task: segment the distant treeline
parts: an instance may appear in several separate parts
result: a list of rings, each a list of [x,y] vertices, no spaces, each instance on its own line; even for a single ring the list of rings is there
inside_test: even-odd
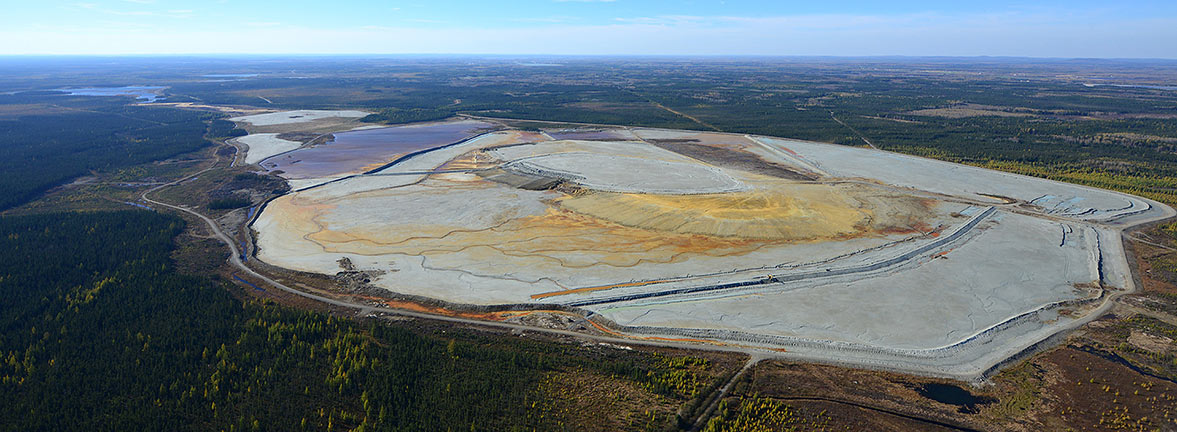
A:
[[[1138,88],[1093,87],[1041,79],[963,78],[951,75],[931,76],[918,70],[871,71],[852,64],[800,65],[793,69],[769,62],[683,64],[673,62],[645,63],[577,62],[576,68],[520,69],[507,66],[476,68],[450,66],[422,67],[418,78],[383,81],[383,89],[362,102],[365,106],[387,108],[365,120],[392,123],[433,120],[460,113],[506,118],[690,129],[759,134],[852,145],[866,145],[862,138],[883,149],[1025,173],[1142,194],[1177,204],[1177,194],[1167,186],[1177,175],[1177,94]],[[954,118],[937,116],[919,110],[961,107],[982,107],[992,114]],[[1033,73],[1035,67],[989,65],[978,70],[1009,68]],[[1131,178],[1126,184],[1090,179],[1109,176]],[[378,86],[377,79],[363,81],[364,86]]]

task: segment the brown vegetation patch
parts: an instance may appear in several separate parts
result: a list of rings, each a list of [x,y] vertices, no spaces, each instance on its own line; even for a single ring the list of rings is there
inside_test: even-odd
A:
[[[16,120],[23,116],[61,114],[69,111],[69,109],[62,108],[41,104],[0,104],[0,119],[7,120]]]
[[[1168,337],[1154,335],[1133,329],[1126,341],[1137,348],[1152,352],[1161,353],[1166,353],[1174,348],[1173,339]]]
[[[976,424],[971,415],[961,413],[957,406],[940,403],[921,396],[914,388],[923,383],[963,384],[933,379],[926,379],[890,373],[843,368],[831,366],[773,361],[762,363],[749,372],[735,388],[733,394],[747,399],[759,396],[787,404],[798,410],[797,415],[810,417],[823,412],[828,416],[829,430],[953,430],[937,423],[970,427]],[[979,393],[974,388],[969,391]]]
[[[1040,418],[1044,426],[1061,430],[1068,427],[1078,430],[1171,430],[1177,427],[1174,417],[1177,413],[1177,384],[1139,373],[1121,362],[1072,346],[1055,350],[1035,359],[1034,363],[1043,369],[1041,401],[1030,418]]]
[[[981,430],[1008,431],[1066,430],[1177,430],[1177,382],[1139,373],[1117,357],[1083,344],[1074,344],[1041,354],[998,374],[986,386],[974,387],[961,383],[896,374],[819,365],[766,361],[750,371],[734,390],[728,405],[757,397],[790,405],[796,415],[812,416],[824,412],[831,430],[953,430],[945,425]],[[961,386],[974,395],[992,400],[973,413],[963,412],[956,406],[935,401],[921,395],[914,389],[929,382]]]
[[[550,372],[539,385],[539,391],[542,397],[535,407],[539,412],[535,414],[540,417],[554,416],[569,430],[590,431],[659,430],[672,423],[680,402],[653,393],[634,382],[587,373],[583,370]],[[585,415],[585,411],[591,411],[594,415]]]

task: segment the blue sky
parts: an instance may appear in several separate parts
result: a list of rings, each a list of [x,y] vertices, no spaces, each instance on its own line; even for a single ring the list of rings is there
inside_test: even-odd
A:
[[[726,55],[900,55],[1177,58],[1177,1],[908,1],[597,0],[455,1],[165,0],[110,0],[44,1],[0,0],[6,26],[0,29],[0,54],[27,54],[368,53]]]

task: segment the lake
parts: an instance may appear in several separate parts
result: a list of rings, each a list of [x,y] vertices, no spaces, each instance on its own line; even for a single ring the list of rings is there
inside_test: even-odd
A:
[[[68,88],[54,89],[54,91],[60,91],[72,96],[133,96],[138,100],[148,103],[163,99],[162,95],[158,92],[167,87],[159,86],[126,86],[122,87],[103,87],[81,88]]]

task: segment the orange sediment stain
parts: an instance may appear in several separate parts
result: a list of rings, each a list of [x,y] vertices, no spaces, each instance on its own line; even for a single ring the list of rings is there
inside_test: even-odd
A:
[[[627,336],[623,334],[604,327],[597,323],[587,318],[586,321],[600,331],[615,336],[626,338]]]
[[[404,154],[396,154],[388,157],[384,160],[379,161],[375,162],[365,165],[358,170],[357,171],[362,173],[371,171],[377,169],[386,165],[390,163],[403,155]]]
[[[709,344],[725,346],[729,344],[716,341],[703,339],[683,338],[675,338],[661,337],[652,336],[648,337],[640,337],[640,339],[651,340],[681,342],[709,343]]]
[[[652,281],[636,282],[587,287],[549,292],[531,295],[531,299],[538,299],[556,296],[589,292],[618,288],[642,286],[652,284],[666,282],[669,280],[656,280]]]
[[[383,299],[378,297],[366,296],[353,296],[355,297],[379,303],[387,306],[391,308],[438,315],[444,316],[477,319],[491,321],[503,321],[514,316],[527,314],[537,311],[513,311],[491,312],[466,312],[450,310],[442,307],[425,305],[413,302],[405,301]]]

